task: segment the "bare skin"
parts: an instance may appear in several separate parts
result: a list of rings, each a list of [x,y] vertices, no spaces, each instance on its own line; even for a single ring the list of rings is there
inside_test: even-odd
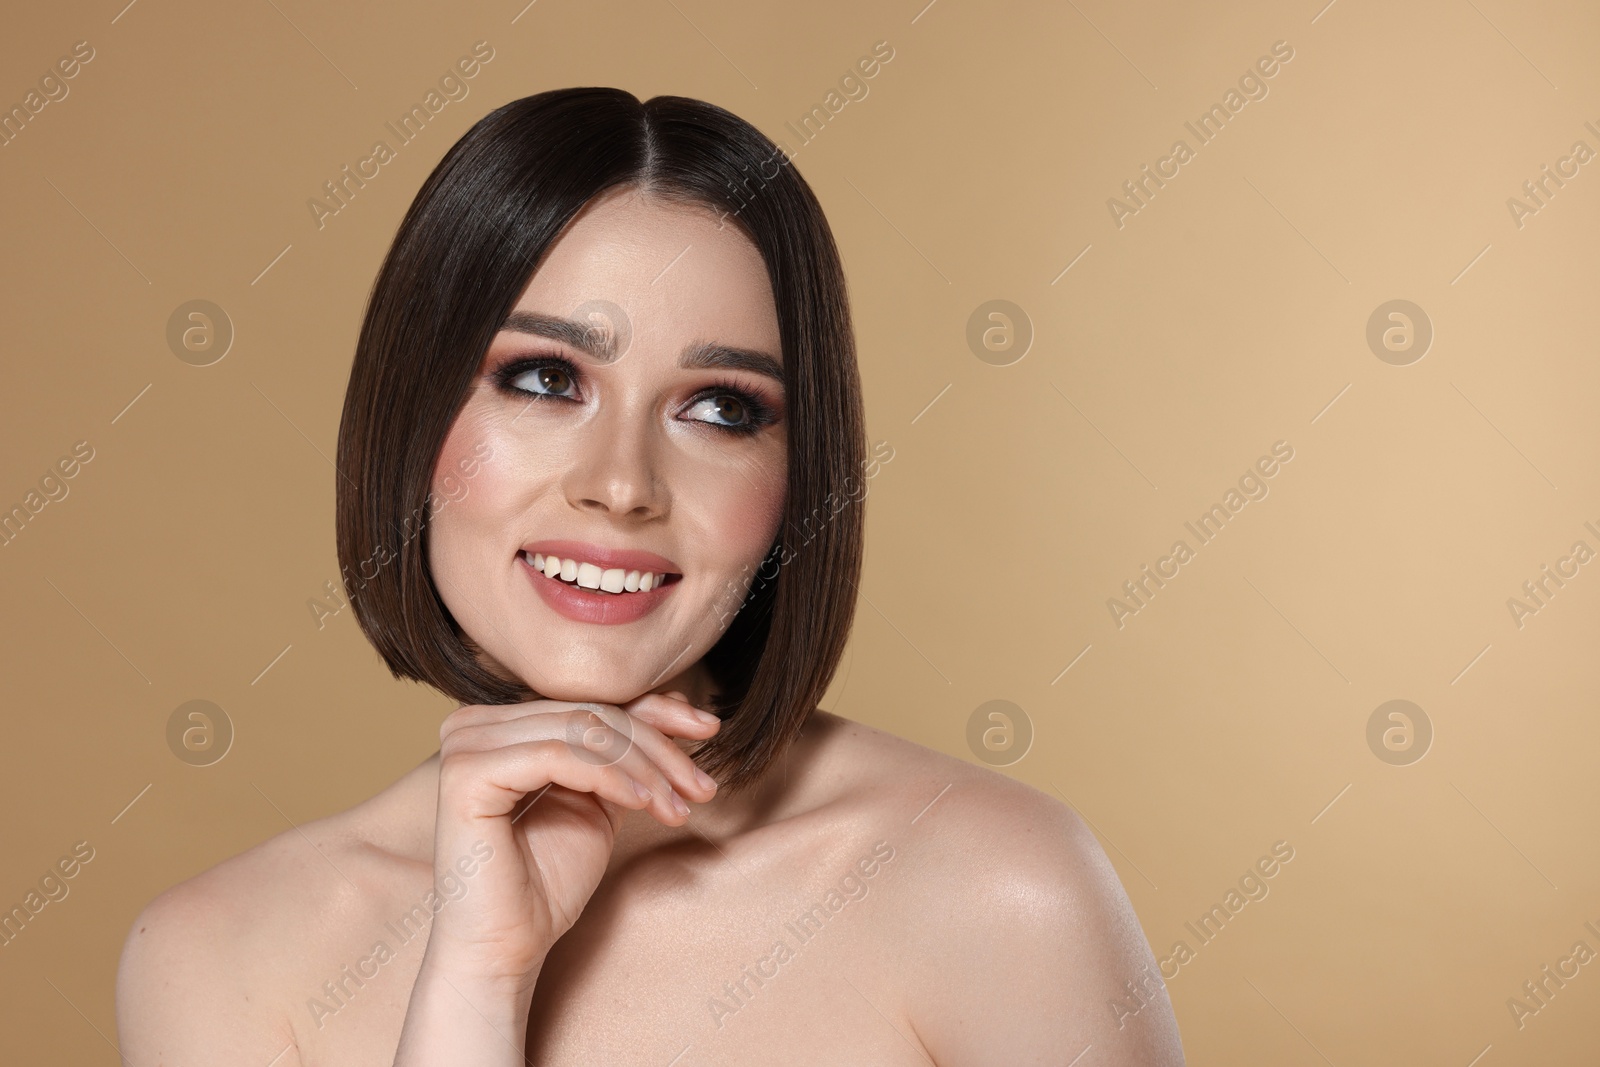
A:
[[[758,253],[743,235],[697,210],[624,193],[583,211],[521,295],[516,311],[557,316],[596,297],[626,310],[633,345],[623,358],[591,361],[568,344],[558,352],[569,371],[544,362],[553,339],[502,328],[440,453],[435,486],[468,455],[485,457],[466,494],[431,521],[429,564],[441,597],[492,668],[544,694],[528,704],[461,708],[442,723],[440,750],[368,802],[271,839],[161,894],[132,925],[118,977],[118,1028],[126,1062],[142,1065],[222,1062],[277,1067],[547,1064],[1066,1064],[1092,1047],[1083,1065],[1182,1064],[1175,1020],[1130,903],[1096,839],[1066,805],[1007,777],[821,711],[751,789],[726,795],[697,772],[689,753],[721,728],[705,715],[714,684],[699,660],[726,628],[725,597],[773,541],[782,512],[786,457],[782,384],[747,365],[707,367],[679,360],[705,341],[780,358],[774,301]],[[622,624],[585,621],[557,608],[523,547],[547,537],[669,556],[674,572],[655,610]]]
[[[524,1052],[532,1064],[994,1064],[1065,1064],[1090,1044],[1096,1064],[1182,1064],[1171,1004],[1159,993],[1120,1027],[1111,1000],[1135,1007],[1123,983],[1157,971],[1117,877],[1091,833],[1064,804],[1001,775],[819,710],[785,758],[750,795],[702,805],[676,830],[633,811],[625,818],[601,886],[544,963],[529,1009]],[[273,1067],[388,1067],[393,1058],[427,934],[404,943],[393,931],[431,887],[437,754],[362,806],[301,827],[318,851],[289,831],[167,892],[135,923],[118,997],[124,1051],[131,1063],[267,1063],[288,1047]],[[785,926],[849,876],[880,841],[894,853],[806,943]],[[347,977],[381,939],[395,951],[360,987]],[[792,953],[761,986],[746,977],[781,939]],[[344,979],[343,1006],[327,995],[323,983]],[[742,983],[749,992],[737,1006],[723,983]]]

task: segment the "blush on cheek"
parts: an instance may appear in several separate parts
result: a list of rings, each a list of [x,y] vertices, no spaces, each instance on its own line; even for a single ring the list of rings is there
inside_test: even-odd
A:
[[[435,510],[445,504],[455,504],[475,495],[487,495],[491,493],[497,469],[503,468],[506,449],[492,429],[475,416],[473,403],[466,408],[448,433],[435,463],[430,489]]]
[[[468,487],[464,479],[458,477],[453,470],[445,470],[437,475],[434,482],[432,492],[437,504],[440,500],[451,503],[457,503],[466,496]]]
[[[750,493],[738,499],[728,513],[728,522],[724,535],[730,547],[729,557],[747,559],[752,569],[761,563],[774,542],[779,539],[784,512],[785,495],[781,490],[755,497]]]

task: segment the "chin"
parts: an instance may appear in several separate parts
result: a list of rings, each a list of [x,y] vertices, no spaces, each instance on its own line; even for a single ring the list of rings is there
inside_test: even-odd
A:
[[[553,671],[546,669],[540,674],[520,671],[516,673],[527,686],[544,699],[576,703],[591,702],[619,705],[634,699],[648,691],[647,679],[630,679],[622,676],[622,672],[613,670]]]
[[[571,685],[554,685],[545,689],[534,688],[545,699],[577,703],[586,702],[621,705],[636,698],[646,692],[645,688],[619,687],[614,681],[609,684],[602,683]]]

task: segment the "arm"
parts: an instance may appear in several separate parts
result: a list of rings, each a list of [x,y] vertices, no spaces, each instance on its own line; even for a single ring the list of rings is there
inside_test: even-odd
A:
[[[129,929],[119,966],[116,985],[116,1019],[122,1063],[133,1065],[231,1063],[302,1067],[288,1020],[268,1017],[260,1011],[277,1000],[247,987],[240,976],[248,972],[248,960],[239,958],[239,927],[201,888],[189,881],[167,891],[146,906]]]
[[[413,1064],[471,1064],[482,1067],[525,1064],[524,1045],[537,969],[525,985],[473,985],[449,976],[449,967],[425,959],[412,990],[394,1063],[398,1067]]]

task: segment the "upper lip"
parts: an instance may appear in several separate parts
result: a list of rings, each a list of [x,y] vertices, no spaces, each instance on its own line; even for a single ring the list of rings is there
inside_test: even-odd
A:
[[[678,566],[670,559],[648,551],[605,547],[591,543],[568,540],[545,540],[524,545],[522,551],[531,556],[536,553],[595,564],[601,568],[646,571],[661,574],[680,574]]]

